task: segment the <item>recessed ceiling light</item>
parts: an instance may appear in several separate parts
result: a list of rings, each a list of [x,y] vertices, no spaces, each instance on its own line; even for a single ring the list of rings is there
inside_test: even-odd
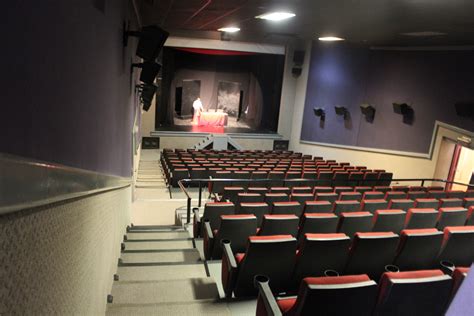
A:
[[[319,37],[318,39],[321,41],[343,41],[344,39],[339,37],[329,36],[325,37]]]
[[[272,13],[267,13],[262,15],[256,16],[256,18],[261,19],[273,21],[280,21],[294,17],[295,15],[294,13],[286,12],[270,12]]]
[[[222,28],[219,28],[218,31],[230,33],[234,33],[240,31],[240,28],[236,27],[226,27]]]

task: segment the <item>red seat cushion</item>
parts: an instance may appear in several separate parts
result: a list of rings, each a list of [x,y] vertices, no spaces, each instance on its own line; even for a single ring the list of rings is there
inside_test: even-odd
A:
[[[407,235],[405,236],[414,235],[422,235],[426,234],[437,233],[438,231],[437,229],[433,228],[429,228],[427,229],[408,229],[402,230],[401,235]]]
[[[283,314],[287,313],[293,307],[296,302],[296,298],[284,298],[282,299],[278,299],[277,302],[278,306]]]
[[[384,278],[393,279],[412,279],[427,278],[439,276],[443,276],[445,274],[440,270],[419,270],[417,271],[395,272],[387,272],[383,274],[382,279]]]
[[[305,234],[305,238],[310,239],[338,239],[347,237],[347,235],[343,233],[325,233],[327,234],[321,233],[317,234],[319,233],[314,234],[310,233],[306,233],[308,234]]]
[[[249,239],[251,241],[258,241],[275,240],[282,240],[294,238],[290,235],[272,235],[270,236],[250,236]]]
[[[348,275],[344,276],[324,277],[312,277],[304,278],[303,282],[304,282],[309,285],[324,285],[343,284],[356,283],[370,281],[370,279],[367,274],[363,274],[361,275]]]

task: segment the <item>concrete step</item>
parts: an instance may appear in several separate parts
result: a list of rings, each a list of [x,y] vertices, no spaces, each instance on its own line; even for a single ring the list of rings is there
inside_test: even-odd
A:
[[[160,281],[122,281],[114,282],[112,291],[113,303],[122,304],[141,304],[164,303],[170,303],[187,302],[195,300],[210,299],[218,299],[219,296],[216,284],[212,278],[207,277],[205,278],[196,278]]]
[[[162,252],[151,252],[131,253],[123,252],[121,255],[121,260],[124,265],[131,264],[145,264],[168,263],[196,263],[200,262],[200,255],[198,249],[191,249],[187,250],[168,251]]]
[[[178,278],[182,279],[191,278],[205,278],[207,276],[204,264],[201,263],[197,264],[176,264],[153,266],[144,266],[136,267],[118,266],[117,272],[120,281],[152,281],[173,280]]]
[[[170,240],[148,241],[128,241],[124,242],[126,251],[150,250],[169,250],[174,249],[178,250],[185,249],[190,249],[194,248],[193,243],[191,238],[187,238],[185,239]]]
[[[158,315],[189,316],[199,316],[203,315],[224,316],[228,316],[232,315],[225,302],[217,302],[210,300],[208,301],[204,301],[180,303],[143,304],[142,305],[120,304],[108,304],[106,314],[111,316],[114,315],[120,316],[131,315]]]
[[[157,240],[178,239],[189,238],[189,236],[188,232],[184,231],[173,231],[169,232],[165,231],[161,232],[136,232],[130,231],[127,235],[127,241],[138,240]]]
[[[144,231],[155,232],[169,232],[184,231],[183,227],[182,226],[172,225],[135,225],[129,228],[129,232],[140,232]]]

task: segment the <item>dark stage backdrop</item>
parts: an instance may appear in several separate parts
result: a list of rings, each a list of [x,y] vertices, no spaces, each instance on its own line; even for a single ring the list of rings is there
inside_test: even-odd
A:
[[[214,110],[225,106],[230,116],[238,115],[239,106],[237,95],[242,89],[243,93],[242,112],[248,109],[247,114],[240,118],[251,126],[254,131],[277,131],[284,65],[284,55],[277,55],[233,52],[229,55],[224,51],[217,51],[196,50],[200,53],[174,48],[165,48],[163,52],[163,60],[161,96],[157,103],[156,120],[156,127],[165,126],[172,126],[176,99],[176,88],[183,87],[184,80],[199,80],[201,84],[200,89],[200,96],[205,110]],[[183,100],[185,98],[183,89]]]
[[[474,51],[401,51],[371,50],[365,47],[348,44],[335,44],[324,45],[314,42],[312,51],[301,137],[301,140],[328,143],[421,153],[428,153],[435,121],[439,120],[474,132],[474,121],[456,115],[454,104],[459,101],[467,101],[474,100]],[[394,113],[392,102],[411,104],[415,112],[415,118],[412,125],[403,124],[401,115]],[[374,123],[366,122],[359,108],[361,103],[369,103],[377,107]],[[341,116],[336,116],[334,108],[337,104],[347,107],[351,114],[351,119],[345,122]],[[313,113],[313,107],[324,107],[326,111],[326,120],[323,125]]]

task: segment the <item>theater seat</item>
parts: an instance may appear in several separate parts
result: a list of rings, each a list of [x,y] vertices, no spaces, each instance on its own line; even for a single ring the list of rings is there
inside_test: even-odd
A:
[[[335,214],[331,213],[305,213],[302,217],[301,222],[301,226],[299,230],[299,234],[298,238],[301,240],[305,233],[335,233],[337,230],[338,218]]]
[[[453,287],[451,295],[451,300],[456,296],[457,292],[465,278],[470,269],[469,267],[456,267],[452,275],[453,281]]]
[[[437,229],[442,230],[448,226],[464,226],[467,216],[467,210],[461,207],[449,207],[447,208],[440,208],[438,212],[438,218]]]
[[[306,201],[310,201],[314,200],[314,195],[311,193],[293,193],[290,197],[290,201],[294,201],[299,202],[302,206]]]
[[[391,232],[372,232],[364,233],[356,233],[350,249],[349,256],[345,270],[345,274],[353,274],[366,273],[373,279],[378,279],[385,270],[385,266],[392,263],[396,253],[396,250],[399,239],[398,235]]]
[[[466,192],[461,190],[447,190],[448,198],[454,198],[461,199],[465,198],[466,194]]]
[[[439,208],[458,207],[462,207],[463,205],[463,200],[458,198],[441,198],[439,201]]]
[[[379,199],[375,200],[362,200],[361,204],[361,208],[360,210],[364,212],[369,212],[373,214],[374,214],[376,210],[379,210],[388,209],[388,202],[382,199]]]
[[[407,193],[402,191],[389,191],[385,193],[384,199],[390,202],[392,200],[403,200],[407,198]]]
[[[418,271],[413,271],[394,273],[384,273],[380,281],[379,288],[379,294],[375,310],[374,315],[394,316],[405,315],[443,315],[448,302],[452,284],[452,280],[450,276],[446,275],[440,270],[422,270]]]
[[[261,226],[263,220],[263,216],[270,213],[270,207],[267,203],[263,203],[259,202],[261,203],[241,203],[239,209],[238,214],[252,214],[256,216],[257,220],[257,227]]]
[[[223,193],[221,201],[229,201],[235,204],[237,203],[237,197],[238,193],[244,193],[244,189],[243,187],[235,186],[227,186],[225,187],[224,188]]]
[[[341,192],[339,195],[339,200],[344,201],[351,200],[355,200],[360,201],[362,198],[362,194],[359,192]]]
[[[407,199],[391,199],[389,203],[389,209],[400,209],[406,211],[410,210],[409,209],[414,207],[415,203],[413,200]]]
[[[383,200],[385,196],[385,193],[380,191],[365,191],[363,195],[362,200]]]
[[[474,206],[474,198],[464,198],[463,201],[463,207],[467,209],[468,209],[472,206]]]
[[[429,190],[428,193],[430,198],[442,199],[447,198],[447,192],[442,190]]]
[[[403,229],[406,215],[406,212],[402,210],[377,210],[373,219],[373,223],[372,232],[390,232],[399,233]]]
[[[446,227],[444,230],[444,236],[441,251],[438,257],[438,261],[448,261],[452,263],[456,266],[470,266],[474,261],[474,226],[464,226],[462,227]]]
[[[332,203],[338,199],[338,194],[334,193],[316,193],[315,198],[316,201],[328,201]]]
[[[424,269],[428,269],[436,266],[435,261],[440,249],[443,236],[443,233],[434,228],[429,229],[412,229],[403,230],[400,235],[400,241],[394,263],[402,271]]]
[[[238,252],[244,252],[246,245],[249,236],[255,235],[257,230],[257,218],[253,215],[223,215],[221,218],[219,229],[213,231],[208,222],[204,222],[203,239],[203,247],[206,260],[217,259],[222,259],[222,253],[221,240],[230,240],[233,247],[233,251]]]
[[[428,193],[425,191],[409,191],[407,197],[407,198],[412,200],[428,198]]]
[[[275,299],[268,286],[268,279],[262,278],[265,282],[259,282],[257,285],[259,289],[259,295],[257,303],[257,316],[280,315],[288,316],[292,315],[371,315],[376,300],[377,286],[375,282],[369,279],[368,275],[346,275],[348,276],[305,278],[301,283],[297,297],[283,297]],[[272,281],[270,277],[270,285]]]
[[[328,186],[315,186],[313,192],[316,196],[316,193],[333,193],[334,191],[334,189],[332,187]]]
[[[241,204],[242,203],[257,203],[264,202],[264,196],[263,196],[259,193],[238,193],[237,196],[237,205]]]
[[[325,213],[332,212],[332,203],[331,203],[327,201],[306,201],[304,205],[304,209],[303,212],[306,213]]]
[[[437,223],[438,212],[434,209],[428,208],[422,209],[416,208],[412,208],[414,209],[409,209],[406,217],[405,224],[405,229],[414,229],[431,228],[435,228]]]
[[[474,226],[474,206],[471,206],[468,211],[467,215],[466,224],[464,225],[469,226]]]
[[[415,208],[423,209],[424,208],[434,209],[438,209],[439,204],[439,200],[432,198],[420,198],[415,200]]]
[[[303,207],[300,203],[296,202],[292,201],[294,202],[274,202],[273,204],[271,213],[274,214],[293,214],[299,217],[300,217],[302,213]]]
[[[336,230],[340,233],[344,233],[352,239],[355,233],[360,232],[367,232],[371,231],[372,227],[372,221],[373,215],[368,212],[349,212],[347,213],[341,213],[339,219],[338,226],[338,230]]]
[[[198,207],[193,209],[194,214],[193,231],[194,237],[197,238],[201,237],[202,228],[204,224],[204,221],[208,220],[212,230],[218,229],[220,224],[221,215],[233,215],[235,212],[235,205],[230,202],[210,202],[205,204],[204,211],[202,217],[200,216]]]
[[[232,297],[232,293],[237,297],[255,297],[257,294],[257,290],[254,286],[254,277],[258,275],[265,275],[271,279],[271,288],[274,293],[279,293],[289,288],[291,275],[294,267],[297,242],[291,235],[278,235],[274,236],[250,236],[245,253],[241,253],[233,254],[231,243],[223,242],[224,253],[222,263],[222,283],[225,294],[227,298]]]
[[[296,257],[296,263],[292,278],[293,288],[296,289],[301,282],[303,278],[311,276],[324,276],[326,270],[331,270],[342,273],[346,263],[349,251],[350,239],[347,235],[340,233],[335,233],[331,234],[304,234],[299,251]]]
[[[356,200],[353,200],[349,201],[335,201],[333,205],[333,210],[336,215],[339,215],[344,212],[355,212],[359,211],[360,207],[360,202]]]
[[[293,237],[297,237],[299,220],[298,216],[292,215],[272,215],[266,214],[263,218],[262,226],[257,235],[265,236],[276,235],[292,235]]]
[[[289,195],[285,193],[266,193],[264,197],[264,202],[265,202],[270,205],[273,205],[273,203],[278,202],[285,202],[289,201]]]

